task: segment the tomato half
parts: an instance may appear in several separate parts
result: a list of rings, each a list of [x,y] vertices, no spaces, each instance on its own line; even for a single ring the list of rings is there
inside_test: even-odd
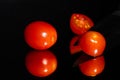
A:
[[[26,27],[24,31],[24,37],[27,44],[31,47],[38,50],[44,50],[49,48],[54,45],[57,40],[57,32],[55,28],[50,24],[44,21],[35,21],[33,22],[32,22],[26,26]]]
[[[94,77],[98,75],[103,72],[103,71],[105,67],[105,61],[104,56],[98,56],[100,57],[96,57],[87,61],[80,64],[79,63],[79,68],[80,70],[84,75]]]
[[[29,73],[33,75],[34,76],[41,77],[45,77],[51,75],[54,71],[55,73],[55,71],[57,67],[57,59],[55,55],[50,51],[30,51],[26,56],[25,61],[25,65]]]
[[[92,27],[94,26],[94,24],[92,20],[93,19],[91,19],[87,16],[83,14],[78,13],[74,13],[74,15],[73,13],[70,19],[70,27],[73,33],[80,35],[86,32]]]
[[[105,37],[99,32],[95,31],[90,31],[86,32],[83,36],[82,34],[82,38],[81,36],[79,43],[80,41],[80,44],[82,51],[89,55],[94,57],[102,55],[105,49],[106,43]]]

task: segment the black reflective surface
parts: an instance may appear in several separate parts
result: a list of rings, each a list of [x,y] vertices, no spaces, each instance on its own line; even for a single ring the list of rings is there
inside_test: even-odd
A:
[[[9,79],[24,80],[63,80],[67,79],[76,80],[114,80],[115,78],[119,79],[119,76],[116,75],[120,72],[119,61],[119,57],[120,49],[119,51],[120,45],[120,16],[116,15],[112,15],[112,11],[113,13],[116,9],[117,5],[117,0],[111,0],[107,6],[106,8],[107,1],[105,2],[101,0],[96,1],[96,0],[81,0],[74,1],[76,0],[68,1],[48,1],[46,0],[42,1],[38,0],[28,1],[29,0],[21,1],[22,0],[14,1],[8,1],[4,0],[0,2],[0,43],[1,47],[0,58],[1,56],[0,61],[2,64],[0,65],[1,69],[1,77],[3,77],[3,80]],[[95,30],[100,32],[105,36],[107,43],[106,48],[103,54],[106,62],[104,71],[99,75],[93,78],[87,77],[82,74],[79,70],[77,66],[73,67],[74,62],[79,58],[79,53],[71,56],[69,48],[70,40],[76,35],[71,32],[69,25],[69,20],[72,13],[82,13],[88,15],[94,21],[95,25],[91,30]],[[58,66],[56,71],[51,75],[47,77],[43,78],[36,77],[29,74],[25,67],[24,62],[25,57],[28,52],[33,49],[25,43],[24,39],[24,35],[23,33],[24,29],[29,22],[35,21],[36,20],[43,20],[48,22],[52,24],[56,29],[58,33],[58,39],[55,45],[52,46],[49,50],[53,52],[56,56],[58,60]],[[109,6],[112,5],[114,6]]]

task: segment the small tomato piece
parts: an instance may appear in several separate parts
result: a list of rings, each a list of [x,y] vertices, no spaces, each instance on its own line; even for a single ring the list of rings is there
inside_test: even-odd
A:
[[[76,53],[81,51],[81,48],[79,44],[75,44],[80,42],[78,42],[80,37],[81,36],[75,36],[71,39],[70,43],[70,47],[69,45],[70,49],[70,52],[72,55]]]

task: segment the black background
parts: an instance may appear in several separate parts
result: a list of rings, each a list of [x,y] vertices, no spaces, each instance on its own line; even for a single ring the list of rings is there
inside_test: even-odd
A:
[[[65,0],[61,1],[61,0],[57,1],[57,0],[54,1],[48,0],[2,0],[0,2],[0,45],[1,45],[0,60],[2,64],[0,65],[1,67],[1,71],[0,69],[3,79],[3,80],[7,79],[26,80],[63,80],[67,79],[76,80],[110,80],[119,79],[119,76],[116,75],[119,73],[119,57],[120,49],[119,51],[120,45],[120,23],[120,17],[118,16],[111,15],[116,9],[117,11],[118,1],[120,0],[111,0],[107,1],[103,0]],[[82,13],[88,16],[94,21],[95,25],[91,30],[95,30],[100,32],[105,36],[107,43],[107,45],[103,55],[105,56],[106,64],[106,66],[102,74],[99,75],[94,78],[90,78],[85,76],[81,73],[77,67],[72,67],[73,64],[79,55],[72,55],[71,57],[69,50],[69,43],[72,38],[75,34],[70,30],[69,22],[71,14],[73,14],[74,13]],[[48,50],[51,50],[56,56],[58,60],[58,67],[56,71],[51,75],[47,77],[43,78],[35,77],[28,73],[26,69],[24,64],[24,60],[25,56],[29,50],[33,50],[25,43],[24,39],[24,35],[23,32],[26,25],[33,21],[35,21],[38,20],[46,21],[52,24],[56,29],[58,33],[58,39],[55,45],[54,45]]]

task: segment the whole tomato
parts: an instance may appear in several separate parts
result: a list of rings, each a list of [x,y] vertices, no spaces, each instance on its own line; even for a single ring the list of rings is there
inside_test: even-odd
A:
[[[75,13],[71,15],[70,22],[70,27],[73,33],[80,35],[86,32],[92,27],[94,26],[94,24],[92,20],[87,16],[83,14],[77,13]]]
[[[79,68],[80,70],[84,75],[94,77],[98,75],[103,72],[103,71],[105,67],[105,61],[104,56],[98,56],[100,57],[96,57],[86,61],[80,64],[79,63]]]
[[[79,43],[80,41],[80,44],[82,51],[89,55],[94,57],[102,55],[105,49],[106,44],[106,40],[104,36],[99,32],[95,31],[89,31],[87,32],[83,35],[81,37]]]
[[[24,37],[27,44],[31,47],[38,50],[44,50],[49,48],[55,44],[57,40],[57,32],[55,28],[50,24],[44,21],[35,21],[33,22],[32,22],[26,26],[25,30],[24,31]]]
[[[48,51],[31,51],[26,55],[25,62],[26,70],[27,68],[28,72],[34,76],[41,77],[45,77],[51,75],[54,71],[55,73],[55,71],[57,67],[57,59],[55,55],[51,52],[47,50]]]

